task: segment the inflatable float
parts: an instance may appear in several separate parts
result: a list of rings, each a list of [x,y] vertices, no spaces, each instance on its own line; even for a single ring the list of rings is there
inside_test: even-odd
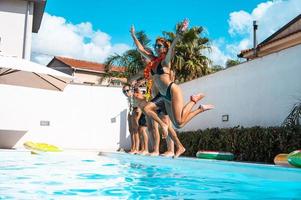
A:
[[[279,154],[275,156],[274,161],[275,165],[286,166],[291,166],[288,162],[288,154]]]
[[[297,167],[301,168],[301,150],[297,150],[292,152],[288,155],[288,163],[289,163],[294,166]]]
[[[234,159],[234,154],[233,154],[229,152],[210,151],[205,151],[201,150],[203,151],[199,151],[196,153],[196,157],[198,158],[205,159],[210,159],[223,160],[227,160],[229,161]]]
[[[38,154],[42,152],[60,152],[62,151],[59,147],[52,145],[44,143],[37,143],[29,141],[23,144],[25,148],[30,150],[32,154]]]

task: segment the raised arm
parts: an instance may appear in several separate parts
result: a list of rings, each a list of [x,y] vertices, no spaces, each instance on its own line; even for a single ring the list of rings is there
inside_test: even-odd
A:
[[[174,56],[174,50],[177,43],[181,38],[184,32],[187,30],[189,22],[188,19],[185,19],[179,26],[177,31],[176,36],[172,42],[168,51],[165,58],[164,63],[168,66],[170,66],[170,63]]]
[[[174,55],[174,50],[177,43],[181,38],[181,35],[179,34],[177,34],[175,38],[171,44],[164,60],[165,65],[169,65],[169,64],[171,61]]]
[[[140,43],[135,34],[135,29],[133,25],[131,27],[130,34],[131,32],[131,36],[133,39],[138,51],[139,51],[142,56],[149,60],[152,60],[152,56],[150,52],[146,51],[142,44]]]

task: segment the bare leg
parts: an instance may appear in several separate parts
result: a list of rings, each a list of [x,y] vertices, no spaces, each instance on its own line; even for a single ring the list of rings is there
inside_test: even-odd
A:
[[[139,134],[137,131],[135,134],[134,132],[135,142],[135,153],[138,153],[139,152],[140,142]]]
[[[170,136],[168,135],[166,139],[167,147],[167,151],[160,155],[167,157],[171,157],[174,156],[174,143]],[[162,117],[161,118],[164,123],[168,124],[168,126],[171,126],[170,120],[168,116],[169,115],[162,115]],[[170,127],[169,129],[169,135],[170,133]]]
[[[183,126],[188,122],[195,116],[205,111],[210,110],[214,108],[214,106],[210,104],[203,104],[205,105],[201,105],[200,107],[193,111],[189,113],[185,120],[185,124],[184,122]]]
[[[166,109],[170,111],[168,113],[173,123],[177,128],[181,128],[195,116],[202,112],[196,112],[196,110],[192,112],[191,111],[192,108],[195,103],[194,101],[191,101],[185,105],[185,109],[184,110],[183,96],[181,90],[179,86],[175,84],[173,84],[171,88],[171,89],[172,96],[171,103],[167,103],[171,109]],[[209,104],[206,110],[211,110],[214,106]],[[205,109],[202,110],[205,111]]]
[[[140,130],[140,126],[138,130],[140,142],[140,148],[138,149],[140,149],[138,153],[138,154],[142,154],[142,153],[145,149],[143,136],[142,135],[142,131]]]
[[[160,155],[166,157],[170,157],[174,156],[174,143],[170,136],[169,135],[166,139],[167,147],[167,151],[166,151],[162,154]]]
[[[128,115],[128,123],[130,135],[131,141],[131,148],[129,152],[130,153],[131,153],[135,151],[135,140],[134,136],[133,123],[133,116],[129,114]]]
[[[166,138],[168,134],[168,125],[163,122],[158,116],[155,110],[156,110],[156,105],[153,103],[149,102],[144,108],[144,111],[147,116],[151,118],[155,121],[161,126],[163,131],[162,138]]]
[[[148,148],[148,137],[146,133],[146,127],[142,126],[139,127],[139,132],[142,140],[140,140],[141,144],[141,149],[140,154],[145,155],[147,155],[149,153]]]
[[[132,126],[134,141],[134,150],[128,153],[134,154],[138,153],[139,150],[140,140],[138,132],[138,126],[139,128],[138,119],[139,121],[138,116],[139,118],[138,113],[141,112],[141,111],[137,109],[135,110],[134,111],[132,117]]]
[[[147,122],[147,130],[149,141],[148,145],[149,149],[153,149],[154,143],[153,138],[152,123],[153,120],[151,118],[147,117],[146,116]]]
[[[154,144],[153,148],[153,152],[152,152],[148,155],[154,156],[158,156],[159,154],[160,137],[160,136],[158,128],[158,123],[153,120],[152,121],[151,126],[151,130],[153,138],[154,143],[153,146]]]
[[[200,100],[206,96],[202,93],[199,94],[195,95],[192,95],[190,99],[190,100],[183,108],[182,112],[182,116],[185,120],[186,119],[188,114],[189,114],[192,109],[193,106]]]
[[[175,144],[176,148],[177,148],[174,154],[174,157],[178,157],[185,152],[186,149],[184,147],[180,141],[178,137],[176,132],[172,126],[172,125],[173,124],[169,123],[170,124],[169,129],[169,135]],[[169,112],[171,112],[171,107],[166,104],[169,104],[165,102],[166,111]],[[170,120],[167,114],[166,118],[167,117],[169,121],[170,121]]]

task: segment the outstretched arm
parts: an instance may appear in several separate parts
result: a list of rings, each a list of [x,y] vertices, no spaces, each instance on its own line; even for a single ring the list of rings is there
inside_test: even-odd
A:
[[[142,44],[140,43],[135,34],[135,29],[133,25],[132,24],[130,32],[136,46],[138,50],[142,56],[149,60],[152,60],[152,56],[150,52],[146,51]]]
[[[170,63],[174,56],[174,50],[177,43],[181,38],[184,32],[187,30],[189,22],[188,19],[186,19],[179,25],[176,36],[171,44],[169,49],[164,60],[164,63],[168,66],[170,66]]]
[[[179,34],[177,34],[175,38],[171,44],[169,49],[164,60],[165,65],[169,65],[172,59],[173,59],[175,46],[176,46],[177,42],[181,39],[181,35]]]

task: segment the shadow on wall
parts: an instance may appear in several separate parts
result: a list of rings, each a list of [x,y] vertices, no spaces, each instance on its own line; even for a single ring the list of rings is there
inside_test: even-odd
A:
[[[24,136],[27,131],[21,130],[4,130],[0,129],[0,148],[3,149],[9,149],[13,148],[20,139]]]
[[[119,148],[122,149],[126,150],[130,149],[130,134],[127,138],[127,109],[124,109],[120,114],[120,131],[119,144]]]

